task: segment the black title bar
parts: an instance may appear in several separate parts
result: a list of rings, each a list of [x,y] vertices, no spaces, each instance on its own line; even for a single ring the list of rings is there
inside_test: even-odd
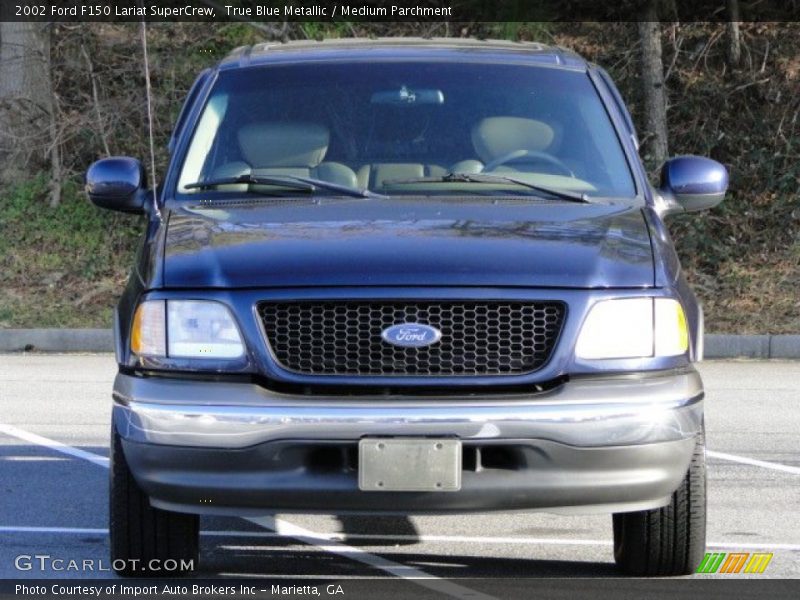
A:
[[[619,0],[612,2],[597,0],[355,0],[342,2],[331,0],[0,0],[0,21],[77,22],[132,22],[145,20],[149,22],[229,22],[246,20],[265,23],[316,21],[345,22],[476,22],[636,21],[653,20],[654,13],[661,22],[724,21],[729,19],[727,0],[675,0],[668,2],[657,0]],[[800,0],[738,0],[740,21],[800,21]]]
[[[713,579],[653,579],[617,578],[597,579],[580,577],[556,579],[519,577],[515,579],[461,578],[455,580],[373,579],[353,579],[339,580],[334,576],[329,578],[291,579],[145,579],[141,578],[114,580],[83,579],[37,580],[0,580],[0,600],[90,600],[99,598],[103,600],[171,600],[180,599],[203,600],[227,600],[314,599],[347,600],[390,597],[399,600],[408,598],[416,600],[443,599],[454,594],[446,585],[455,583],[466,590],[508,600],[557,597],[578,600],[608,596],[620,600],[638,600],[644,597],[668,597],[674,599],[706,597],[727,598],[768,598],[772,600],[796,599],[800,590],[800,580],[750,579],[731,578]],[[437,589],[437,583],[442,585],[443,589]]]

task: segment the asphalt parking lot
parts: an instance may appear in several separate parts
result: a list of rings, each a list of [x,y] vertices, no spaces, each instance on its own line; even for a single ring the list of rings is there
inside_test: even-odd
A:
[[[236,518],[207,518],[202,521],[201,577],[252,576],[279,578],[429,577],[417,580],[428,586],[445,585],[444,595],[465,596],[458,584],[439,581],[458,577],[614,577],[610,516],[569,516],[535,513],[441,517],[381,518],[276,515],[250,521]],[[33,568],[20,572],[15,566],[15,556],[45,554],[64,560],[107,560],[107,466],[111,387],[116,368],[112,355],[0,355],[0,578],[114,577],[109,571],[81,572]],[[700,365],[706,385],[706,415],[709,456],[709,552],[772,552],[774,557],[761,577],[800,578],[800,362],[711,362]]]

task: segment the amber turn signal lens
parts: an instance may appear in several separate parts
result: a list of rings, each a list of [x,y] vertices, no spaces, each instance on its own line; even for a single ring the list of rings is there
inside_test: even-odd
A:
[[[166,357],[166,328],[165,303],[162,299],[144,302],[138,306],[135,312],[131,334],[131,349],[134,354],[141,356]]]

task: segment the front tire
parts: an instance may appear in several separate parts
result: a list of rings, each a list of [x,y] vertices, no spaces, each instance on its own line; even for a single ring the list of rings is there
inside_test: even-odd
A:
[[[658,509],[626,513],[613,514],[614,552],[616,565],[627,574],[638,576],[667,576],[688,575],[695,572],[705,553],[706,547],[706,474],[704,434],[700,434],[697,439],[692,459],[685,478],[672,496],[670,504]]]
[[[199,548],[199,516],[172,512],[151,507],[148,496],[141,490],[132,475],[123,453],[120,436],[112,425],[110,472],[110,489],[109,522],[111,565],[117,574],[125,576],[171,576],[183,574],[196,568]],[[175,561],[178,570],[172,570],[172,563],[167,560]]]

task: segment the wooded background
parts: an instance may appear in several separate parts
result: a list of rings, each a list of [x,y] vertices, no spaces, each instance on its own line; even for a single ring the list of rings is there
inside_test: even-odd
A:
[[[495,38],[539,41],[571,48],[608,69],[631,108],[642,143],[641,153],[654,178],[667,155],[701,154],[723,162],[731,171],[731,191],[723,205],[709,213],[672,219],[669,224],[688,275],[705,306],[707,331],[745,333],[800,333],[800,235],[800,23],[737,23],[734,0],[730,1],[732,19],[727,23],[659,23],[654,19],[637,23],[288,23],[279,26],[256,23],[203,23],[149,24],[148,33],[153,89],[157,177],[167,162],[166,143],[183,98],[197,73],[240,45],[272,40],[408,35]],[[111,309],[125,281],[142,224],[135,218],[94,210],[82,193],[82,175],[90,162],[107,155],[131,155],[144,160],[149,158],[141,29],[139,24],[0,23],[0,327],[109,326]]]

